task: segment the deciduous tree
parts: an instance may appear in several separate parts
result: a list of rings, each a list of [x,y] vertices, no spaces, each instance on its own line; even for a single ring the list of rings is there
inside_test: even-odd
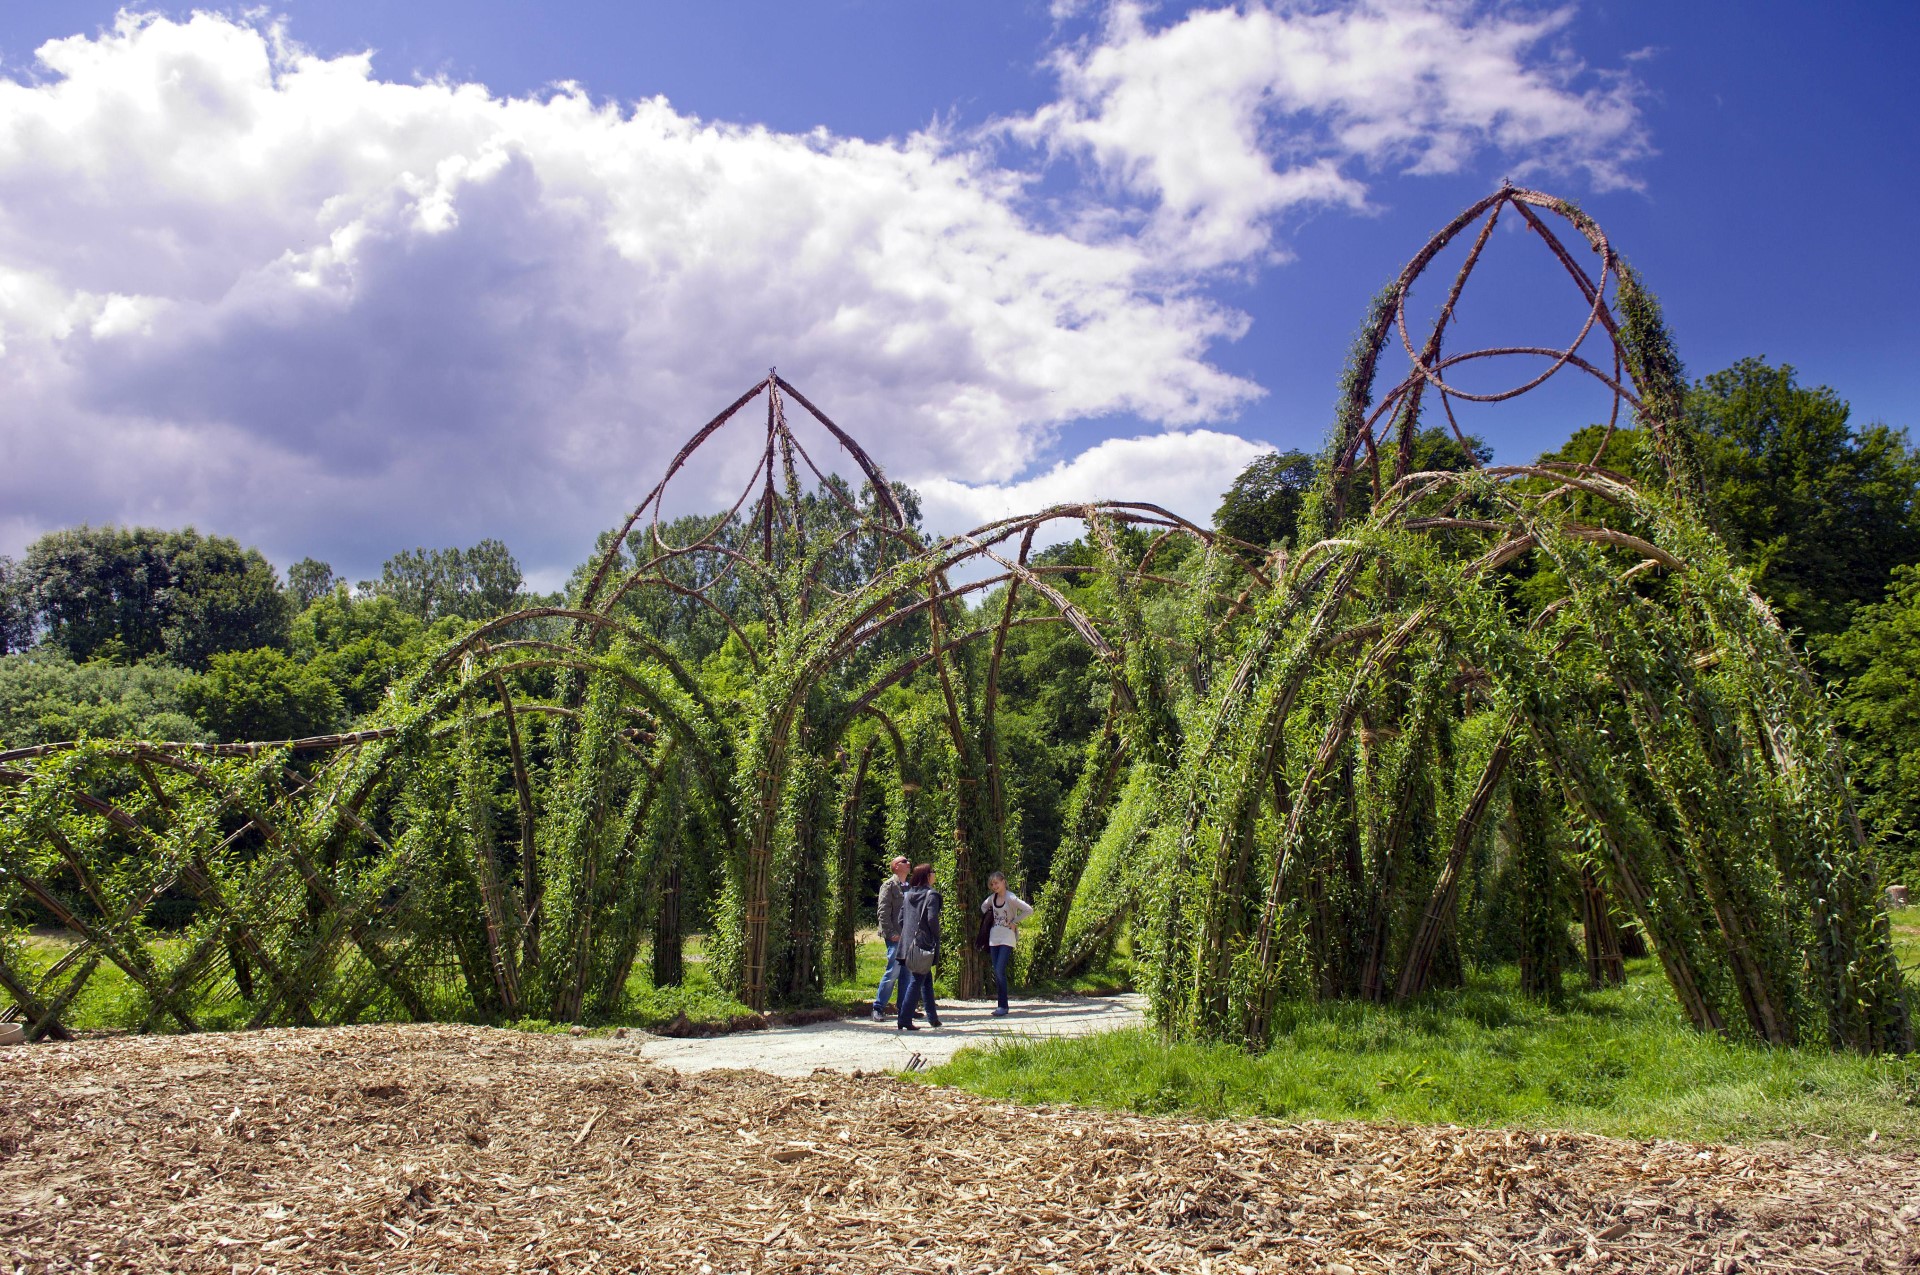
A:
[[[510,610],[522,593],[523,576],[519,565],[504,543],[488,538],[468,549],[449,548],[432,550],[417,548],[401,552],[385,562],[380,580],[362,583],[361,591],[388,597],[405,610],[427,623],[451,616],[478,621]]]
[[[182,667],[203,669],[214,655],[265,647],[283,649],[287,644],[291,606],[270,563],[256,550],[243,548],[234,540],[222,537],[203,537],[191,528],[168,534],[161,543],[172,582],[165,603],[167,621],[161,633],[167,657]]]
[[[1750,357],[1697,383],[1687,396],[1687,413],[1698,435],[1714,521],[1739,558],[1755,569],[1757,586],[1787,624],[1814,636],[1844,630],[1855,607],[1880,600],[1896,565],[1920,560],[1920,508],[1916,508],[1920,460],[1904,433],[1881,424],[1854,429],[1848,404],[1832,388],[1800,386],[1794,368]]]
[[[374,709],[389,684],[413,666],[422,655],[424,627],[419,619],[388,596],[354,597],[341,588],[317,600],[293,620],[291,645],[295,659],[323,674],[335,686],[347,715],[357,717]]]
[[[9,556],[0,555],[0,656],[23,651],[32,645],[35,636],[36,618],[24,568]]]
[[[1244,468],[1224,495],[1214,515],[1214,527],[1225,534],[1254,545],[1269,548],[1294,538],[1301,508],[1316,479],[1315,460],[1305,452],[1293,451],[1268,453],[1257,457]]]
[[[300,560],[287,570],[287,589],[293,600],[297,610],[304,610],[315,602],[332,593],[339,581],[330,564],[308,557]]]
[[[1894,879],[1920,885],[1920,779],[1920,564],[1896,568],[1884,600],[1857,609],[1849,629],[1824,643],[1824,654],[1848,675],[1841,693],[1841,710],[1849,730],[1855,777],[1865,790],[1863,812],[1876,835]]]
[[[23,568],[31,603],[49,641],[78,662],[103,655],[132,661],[159,654],[184,667],[201,669],[214,653],[286,645],[289,608],[271,566],[262,555],[226,537],[205,537],[192,528],[175,531],[85,525],[44,534],[29,547]]]
[[[0,747],[15,748],[79,738],[121,738],[195,742],[205,737],[183,702],[182,691],[191,674],[157,660],[122,666],[100,661],[76,665],[56,648],[0,657]]]
[[[342,723],[342,698],[321,669],[296,662],[278,649],[263,648],[213,655],[208,670],[185,683],[181,697],[202,726],[214,738],[225,741],[285,739],[327,733]]]

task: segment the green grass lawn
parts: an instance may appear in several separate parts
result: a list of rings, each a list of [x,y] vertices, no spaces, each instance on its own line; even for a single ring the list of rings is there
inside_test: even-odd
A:
[[[856,969],[852,979],[830,982],[824,994],[829,1004],[851,1012],[864,1007],[870,1007],[886,962],[884,944],[875,936],[856,945]],[[946,991],[936,983],[936,996]]]
[[[77,1029],[133,1030],[141,1026],[148,1014],[148,995],[118,966],[103,958],[60,1016],[66,1026]],[[64,931],[30,931],[23,939],[19,963],[19,972],[36,979],[53,966],[74,947],[78,941]],[[154,958],[163,965],[185,955],[186,939],[160,938],[149,945]],[[244,1008],[238,1008],[233,1022],[217,1017],[207,1025],[215,1027],[239,1026],[245,1018]],[[11,1002],[0,993],[0,1010]]]
[[[664,1025],[682,1014],[696,1023],[724,1022],[751,1013],[747,1006],[718,988],[708,971],[701,936],[693,935],[686,940],[683,982],[679,986],[655,987],[650,977],[651,955],[643,949],[627,982],[624,1004],[616,1014],[593,1025],[597,1031],[626,1026],[646,1028]],[[63,1023],[74,1030],[133,1030],[145,1022],[148,996],[118,967],[103,959],[61,1017]],[[830,985],[826,990],[826,1004],[852,1012],[870,1003],[884,964],[884,946],[875,939],[858,946],[855,978]],[[74,946],[76,940],[64,932],[45,930],[24,935],[20,972],[37,978]],[[251,1009],[242,1001],[204,1011],[201,1021],[214,1028],[243,1026]],[[187,939],[157,938],[149,946],[162,967],[183,952]],[[528,1018],[512,1024],[530,1030],[565,1030],[569,1025]],[[172,1022],[163,1018],[162,1030]]]
[[[1890,916],[1894,946],[1900,964],[1909,982],[1920,984],[1920,905],[1890,910]]]
[[[1148,1029],[1087,1038],[1016,1041],[964,1052],[923,1079],[1017,1102],[1064,1102],[1150,1113],[1561,1128],[1624,1136],[1726,1141],[1790,1139],[1854,1146],[1920,1148],[1920,1062],[1739,1045],[1694,1032],[1684,1022],[1654,962],[1638,961],[1625,988],[1572,994],[1558,1010],[1520,998],[1512,970],[1474,979],[1464,990],[1437,993],[1405,1008],[1337,1002],[1286,1009],[1274,1048],[1256,1056],[1228,1046],[1166,1045]],[[1906,941],[1920,943],[1920,915],[1914,915]]]

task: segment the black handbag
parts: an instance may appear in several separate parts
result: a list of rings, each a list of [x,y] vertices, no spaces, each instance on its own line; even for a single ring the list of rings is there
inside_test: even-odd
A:
[[[991,909],[982,912],[974,940],[975,950],[984,951],[989,950],[993,921]]]

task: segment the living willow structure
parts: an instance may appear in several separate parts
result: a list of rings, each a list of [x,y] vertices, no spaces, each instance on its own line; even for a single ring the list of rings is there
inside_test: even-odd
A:
[[[829,973],[849,974],[873,863],[899,851],[936,861],[949,894],[970,903],[994,868],[1018,868],[999,715],[1002,660],[1016,626],[1064,623],[1100,660],[1108,703],[1066,807],[1023,955],[1030,978],[1069,975],[1126,943],[1164,1033],[1265,1046],[1285,1002],[1314,998],[1412,999],[1456,970],[1464,905],[1499,874],[1528,992],[1552,995],[1577,914],[1591,980],[1620,980],[1625,945],[1649,949],[1693,1025],[1739,1038],[1870,1051],[1912,1047],[1907,998],[1832,725],[1790,642],[1711,530],[1683,407],[1683,373],[1654,301],[1590,218],[1553,196],[1506,186],[1446,225],[1376,300],[1358,336],[1299,534],[1280,546],[1242,545],[1147,502],[1064,505],[931,540],[860,445],[772,372],[691,437],[564,606],[526,609],[474,627],[397,686],[363,729],[321,739],[216,745],[97,739],[0,752],[0,987],[35,1037],[61,1034],[72,999],[103,964],[119,967],[148,1029],[528,1014],[563,1021],[616,1013],[644,951],[657,983],[676,980],[690,924],[718,981],[755,1008],[817,1000]],[[1418,466],[1420,430],[1475,405],[1514,399],[1559,378],[1586,378],[1606,408],[1591,456],[1563,464]],[[1570,345],[1451,349],[1465,290],[1504,218],[1551,254],[1583,316]],[[731,508],[699,527],[663,521],[671,483],[707,448],[752,471]],[[679,882],[697,860],[719,874],[712,916],[681,916]],[[1606,451],[1624,419],[1652,444],[1647,473],[1610,470]],[[662,616],[709,625],[724,641],[699,662],[662,637]],[[77,938],[51,966],[30,960],[20,928],[35,918]],[[1042,561],[1063,520],[1082,528],[1094,567]],[[819,467],[794,422],[838,445],[859,487]],[[980,988],[980,955],[955,942],[947,971],[963,996]],[[192,902],[187,928],[162,935],[149,921],[162,896]],[[1477,369],[1521,365],[1520,384],[1493,393],[1465,387]],[[1446,291],[1417,326],[1410,298],[1430,274]]]

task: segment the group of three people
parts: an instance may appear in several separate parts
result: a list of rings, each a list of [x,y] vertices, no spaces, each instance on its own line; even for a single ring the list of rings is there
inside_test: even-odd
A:
[[[885,1021],[890,995],[898,998],[894,1016],[896,1030],[919,1030],[914,1020],[921,1004],[930,1027],[941,1026],[933,988],[933,972],[941,953],[943,897],[933,883],[931,864],[911,865],[904,855],[893,860],[890,875],[880,886],[877,909],[879,933],[886,946],[887,961],[872,1009],[873,1021]],[[1034,910],[1009,890],[1005,873],[996,871],[989,878],[989,895],[979,906],[997,987],[996,1017],[1008,1015],[1008,969],[1016,942],[1019,923]]]

